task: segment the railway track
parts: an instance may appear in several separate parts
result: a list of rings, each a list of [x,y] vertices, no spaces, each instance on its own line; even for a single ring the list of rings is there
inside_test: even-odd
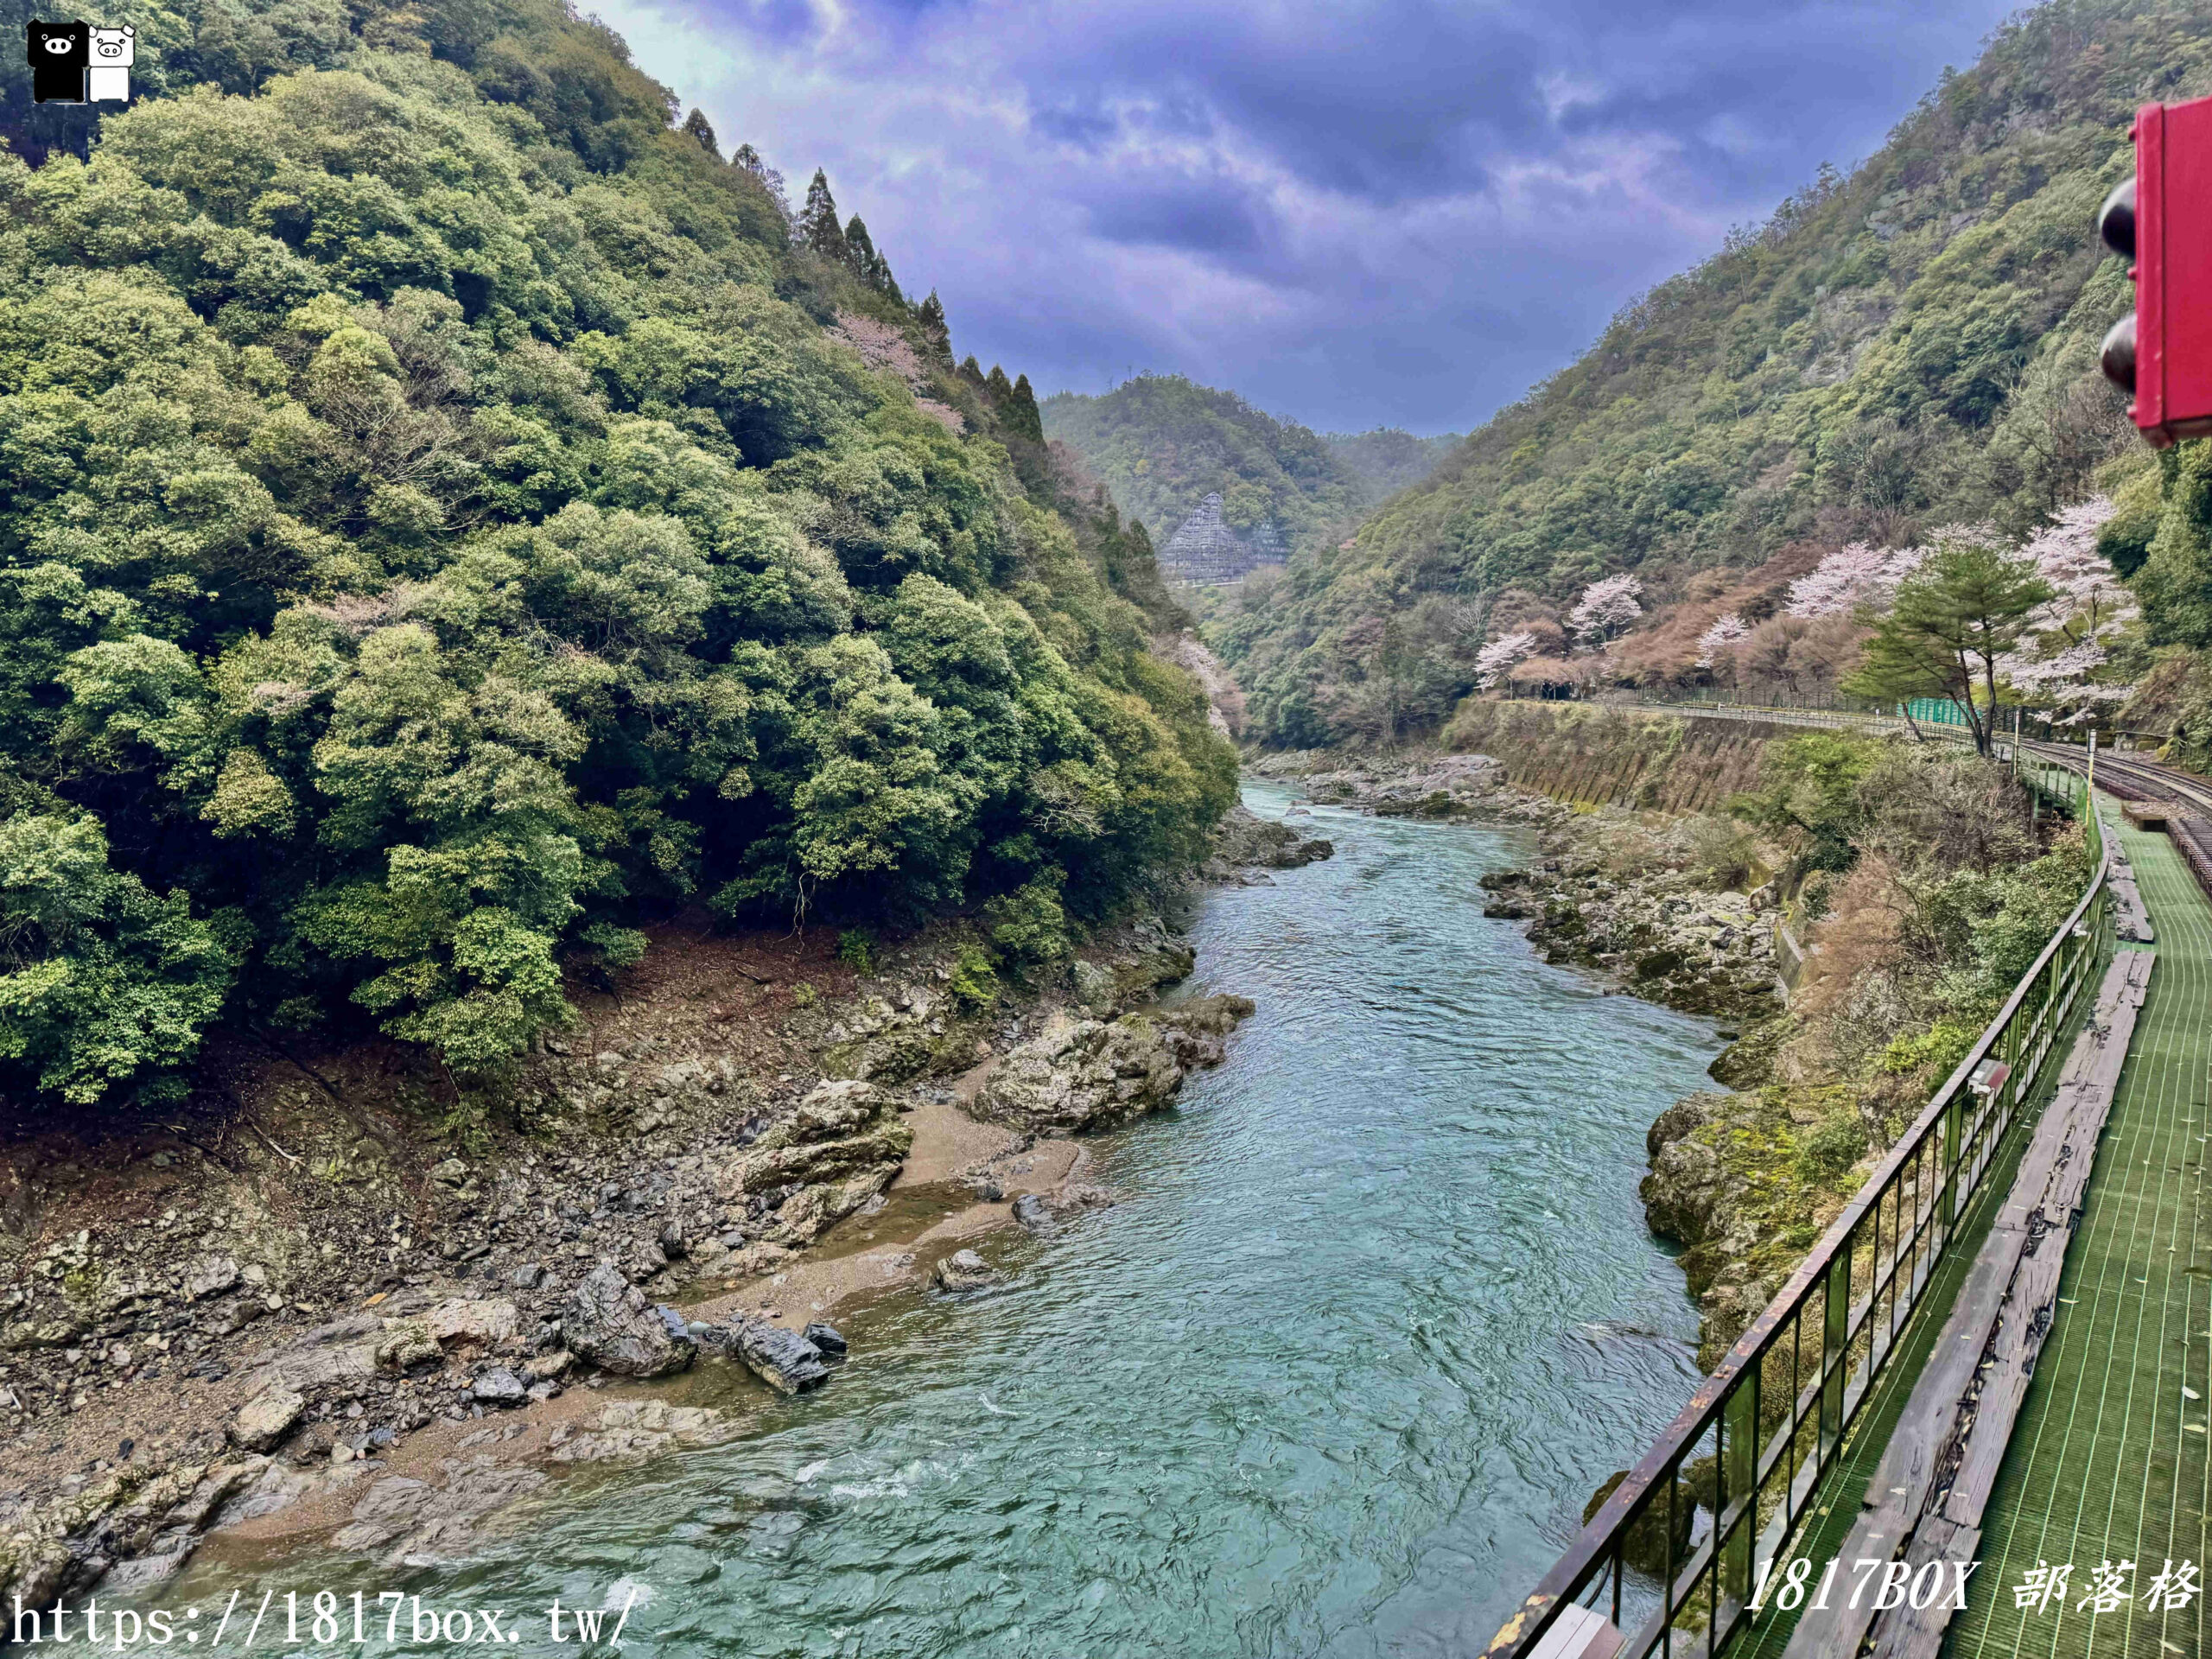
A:
[[[2212,897],[2212,785],[2176,769],[2135,758],[2099,753],[2094,779],[2098,788],[2126,802],[2166,803],[2171,810],[2166,822],[2167,831],[2206,893]],[[2088,771],[2086,752],[2068,746],[2031,742],[2023,745],[2024,752],[2081,774]]]
[[[2113,753],[2100,753],[2095,761],[2096,781],[2108,792],[2124,800],[2164,798],[2186,803],[2201,811],[2212,813],[2212,784],[2163,765]],[[2080,773],[2088,772],[2086,751],[2070,746],[2029,741],[2023,745],[2024,752]]]

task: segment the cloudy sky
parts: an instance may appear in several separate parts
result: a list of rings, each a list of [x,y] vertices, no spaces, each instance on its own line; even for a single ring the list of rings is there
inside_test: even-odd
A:
[[[842,212],[861,213],[909,292],[940,291],[958,350],[1028,374],[1039,391],[1102,391],[1133,370],[1184,373],[1322,429],[1466,429],[1577,354],[1626,299],[1716,250],[1730,226],[1758,221],[1821,163],[1863,158],[1948,65],[1966,66],[2010,4],[1996,0],[1495,0],[1487,5],[1426,0],[702,0],[693,5],[614,0],[598,13],[628,39],[639,66],[705,111],[728,150],[749,139],[801,194],[815,167],[826,168]]]

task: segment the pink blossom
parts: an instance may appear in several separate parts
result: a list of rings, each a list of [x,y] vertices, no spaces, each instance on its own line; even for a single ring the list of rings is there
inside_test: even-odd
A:
[[[2107,655],[2102,645],[2093,638],[2069,647],[2050,657],[2037,659],[2011,654],[1999,658],[1998,667],[2018,689],[2054,688],[2063,682],[2082,679],[2107,661]]]
[[[2056,596],[2031,616],[2031,625],[2041,630],[2065,627],[2080,619],[2091,636],[2104,631],[2109,624],[2137,615],[2139,608],[2120,582],[2118,573],[2096,548],[2098,532],[2115,510],[2108,497],[2099,496],[2060,512],[2054,524],[2037,532],[2022,546],[2022,554],[2034,560],[2039,576],[2056,591]]]
[[[1482,647],[1477,654],[1475,664],[1477,686],[1486,690],[1493,687],[1505,672],[1530,654],[1536,643],[1533,632],[1522,631],[1504,636]]]
[[[1848,613],[1861,606],[1885,606],[1898,584],[1915,571],[1926,556],[1926,549],[1876,549],[1863,542],[1853,543],[1825,556],[1813,572],[1792,583],[1783,606],[1786,614],[1806,619]]]
[[[1578,639],[1600,644],[1643,614],[1638,598],[1643,588],[1640,579],[1625,573],[1590,583],[1567,619],[1568,628]]]
[[[1699,640],[1700,653],[1695,660],[1700,668],[1713,668],[1718,653],[1747,637],[1751,630],[1739,613],[1732,611],[1719,615]]]
[[[849,311],[839,311],[830,336],[856,350],[871,370],[890,371],[913,390],[919,391],[927,386],[927,377],[922,363],[904,333],[895,327]]]

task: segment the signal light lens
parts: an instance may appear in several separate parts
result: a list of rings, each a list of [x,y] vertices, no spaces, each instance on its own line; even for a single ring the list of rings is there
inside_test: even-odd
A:
[[[2133,260],[2135,255],[2136,241],[2137,176],[2130,175],[2110,192],[2099,212],[2097,224],[2101,238],[2113,251]]]
[[[2105,337],[2101,348],[2100,365],[2106,377],[2133,396],[2136,388],[2137,317],[2132,309],[2114,324]]]

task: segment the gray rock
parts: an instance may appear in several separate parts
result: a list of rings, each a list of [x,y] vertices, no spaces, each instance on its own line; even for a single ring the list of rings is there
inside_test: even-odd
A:
[[[719,1183],[724,1198],[785,1193],[760,1228],[760,1238],[785,1246],[810,1242],[827,1225],[858,1210],[888,1186],[912,1147],[914,1131],[901,1119],[895,1097],[864,1081],[843,1080],[825,1083],[810,1090],[791,1114],[772,1125],[723,1172]]]
[[[240,1274],[237,1262],[231,1256],[209,1255],[199,1258],[186,1268],[184,1289],[188,1299],[197,1301],[231,1290],[239,1282]]]
[[[417,1319],[396,1319],[385,1321],[384,1332],[374,1348],[374,1363],[380,1369],[404,1375],[436,1364],[442,1357],[442,1349],[426,1325]]]
[[[488,1345],[506,1341],[515,1336],[519,1325],[519,1312],[515,1304],[504,1299],[480,1299],[451,1298],[428,1308],[421,1317],[434,1338],[441,1342],[471,1342]]]
[[[831,1360],[841,1359],[849,1352],[849,1341],[834,1327],[823,1322],[811,1322],[804,1328],[803,1336]]]
[[[1187,1066],[1217,1065],[1225,1053],[1222,1039],[1254,1009],[1249,999],[1217,995],[1167,1009],[1128,1014],[1109,1023],[1057,1017],[1034,1039],[1009,1051],[968,1109],[976,1117],[1046,1134],[1067,1134],[1115,1126],[1163,1107],[1180,1090]]]
[[[946,1292],[957,1294],[980,1289],[997,1281],[998,1274],[974,1249],[963,1249],[936,1262],[932,1275],[937,1284]]]
[[[547,1276],[544,1268],[537,1263],[526,1263],[515,1268],[508,1276],[508,1283],[511,1288],[525,1291],[537,1288],[545,1282]]]
[[[830,1375],[822,1350],[804,1335],[765,1320],[743,1319],[708,1328],[700,1343],[712,1351],[737,1359],[779,1391],[793,1395],[821,1385]]]
[[[799,1333],[765,1321],[747,1321],[741,1329],[738,1353],[744,1363],[772,1386],[789,1395],[818,1386],[828,1379],[829,1371],[820,1348]]]
[[[1646,1137],[1652,1173],[1641,1181],[1638,1192],[1646,1207],[1647,1224],[1655,1234],[1688,1246],[1700,1245],[1725,1233],[1733,1215],[1732,1183],[1713,1146],[1695,1135],[1698,1130],[1727,1113],[1734,1103],[1732,1096],[1700,1093],[1680,1101],[1655,1122]]]
[[[1231,808],[1214,830],[1215,860],[1230,868],[1293,869],[1333,856],[1334,844],[1326,839],[1306,836],[1287,823],[1261,818],[1239,804]]]
[[[1033,1231],[1048,1230],[1056,1224],[1056,1217],[1040,1197],[1033,1193],[1024,1193],[1016,1198],[1012,1206],[1013,1217],[1023,1226]]]
[[[475,1401],[495,1406],[513,1406],[522,1404],[527,1396],[524,1384],[512,1371],[504,1367],[493,1367],[479,1376],[474,1381],[471,1391]]]
[[[306,1406],[303,1396],[278,1382],[268,1387],[241,1407],[226,1430],[232,1440],[244,1450],[264,1452],[280,1442],[297,1422]]]
[[[44,1348],[66,1348],[77,1340],[89,1327],[85,1319],[73,1314],[46,1321],[21,1321],[10,1324],[0,1336],[0,1351],[15,1351]]]
[[[1115,1010],[1119,997],[1119,989],[1114,972],[1104,965],[1084,960],[1077,960],[1072,968],[1072,978],[1076,999],[1089,1013],[1109,1017]]]
[[[601,1264],[582,1280],[564,1309],[561,1329],[569,1351],[612,1372],[651,1377],[679,1370],[690,1363],[695,1351],[690,1336],[673,1332],[659,1311],[612,1265]]]

